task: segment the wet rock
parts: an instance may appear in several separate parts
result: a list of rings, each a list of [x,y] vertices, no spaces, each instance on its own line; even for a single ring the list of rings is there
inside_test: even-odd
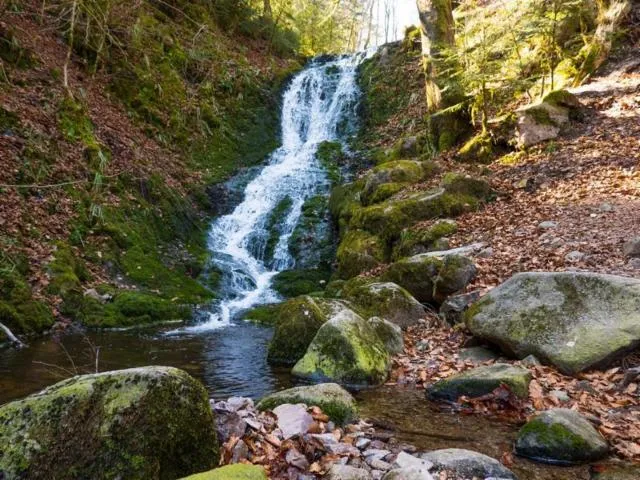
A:
[[[546,463],[572,464],[598,460],[606,456],[608,452],[608,444],[596,429],[581,415],[573,410],[565,409],[552,409],[539,414],[530,421],[520,430],[515,446],[515,451],[518,455]]]
[[[294,367],[292,371],[293,375],[313,381],[333,381],[349,385],[375,385],[383,383],[387,379],[391,365],[391,356],[386,347],[384,342],[368,322],[352,311],[346,309],[341,311],[321,327],[308,349],[305,355]]]
[[[544,273],[519,273],[492,291],[473,306],[466,314],[466,324],[474,335],[500,347],[508,354],[521,358],[532,354],[545,362],[553,364],[564,373],[572,375],[596,366],[605,366],[614,358],[636,345],[640,340],[640,280],[636,279],[592,273]]]
[[[482,478],[493,477],[503,479],[517,480],[515,475],[498,461],[492,458],[477,452],[461,449],[445,449],[421,454],[419,457],[430,462],[435,466],[431,469],[431,473],[445,471],[452,472],[463,478]]]
[[[626,256],[633,257],[640,257],[640,237],[635,237],[625,243],[623,247],[623,251]]]
[[[460,360],[465,361],[470,361],[476,364],[482,363],[493,360],[495,360],[500,357],[496,352],[484,347],[471,347],[467,348],[464,348],[459,351],[459,356]]]
[[[273,413],[277,416],[277,424],[282,432],[284,439],[287,439],[307,433],[313,422],[313,417],[308,413],[305,405],[301,404],[283,404],[273,409]]]
[[[424,307],[406,290],[395,283],[387,282],[376,282],[365,284],[352,289],[348,289],[344,298],[354,304],[357,308],[358,312],[366,318],[374,316],[381,317],[403,328],[416,324],[420,319],[425,317]]]
[[[345,465],[333,465],[328,472],[323,478],[326,480],[371,480],[372,477],[368,470]]]
[[[192,475],[181,480],[267,480],[267,476],[265,470],[259,466],[239,464],[221,467],[207,472]]]
[[[356,402],[352,395],[336,383],[326,383],[317,385],[296,387],[275,393],[264,398],[258,403],[257,408],[260,410],[272,410],[279,405],[286,404],[305,404],[309,406],[317,406],[321,408],[323,412],[333,420],[340,424],[346,423],[354,419],[356,415]]]
[[[528,370],[508,364],[496,364],[488,366],[478,367],[439,381],[427,388],[427,397],[433,400],[457,401],[460,396],[478,397],[492,392],[503,384],[507,385],[515,395],[523,398],[528,396],[528,386],[531,380],[531,374]]]
[[[0,407],[0,443],[3,447],[3,453],[0,457],[0,470],[6,478],[77,478],[79,471],[84,478],[177,478],[214,467],[218,461],[218,450],[213,416],[204,387],[182,370],[165,367],[145,367],[119,371],[73,377],[26,398]]]
[[[464,314],[471,305],[480,298],[480,291],[474,291],[469,293],[460,295],[452,296],[446,299],[441,306],[440,311],[440,316],[452,326],[464,322]]]
[[[472,260],[467,257],[440,251],[438,256],[427,253],[407,258],[392,264],[382,277],[385,280],[392,281],[406,289],[419,301],[425,303],[441,303],[449,296],[463,289],[475,278],[476,268]]]

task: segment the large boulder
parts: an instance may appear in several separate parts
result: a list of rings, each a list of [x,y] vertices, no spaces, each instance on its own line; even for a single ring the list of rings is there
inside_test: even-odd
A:
[[[416,324],[419,320],[425,316],[425,308],[409,292],[395,283],[387,282],[372,282],[349,289],[344,298],[355,305],[361,315],[366,317],[379,316],[403,328]]]
[[[303,296],[289,300],[278,307],[276,325],[273,337],[269,345],[267,359],[270,364],[291,366],[295,364],[303,355],[319,329],[330,317],[333,313],[347,307],[339,301]]]
[[[182,479],[183,480],[267,480],[267,476],[265,470],[260,466],[240,464],[235,464],[233,465],[229,465],[205,472],[189,476]]]
[[[213,416],[204,387],[185,372],[174,368],[162,367],[147,367],[120,371],[72,377],[27,398],[0,406],[0,478],[60,479],[101,478],[153,479],[173,479],[212,468],[218,464],[218,449]]]
[[[346,423],[352,420],[356,415],[356,402],[352,395],[339,385],[334,383],[325,383],[316,385],[295,387],[272,394],[265,397],[258,403],[257,408],[260,410],[272,410],[279,405],[288,404],[305,404],[309,406],[317,406],[334,421],[340,424]]]
[[[406,229],[401,232],[400,237],[394,246],[392,255],[392,259],[396,260],[407,257],[436,250],[442,250],[441,247],[445,245],[447,237],[457,232],[457,223],[452,220],[444,219],[435,222],[435,223],[426,227],[419,227]]]
[[[579,413],[569,409],[554,409],[543,412],[532,419],[520,430],[515,446],[515,451],[518,455],[542,462],[557,464],[570,464],[596,461],[606,456],[609,450],[607,443],[597,430]]]
[[[341,241],[337,251],[336,257],[338,265],[337,272],[338,277],[344,279],[348,279],[378,267],[385,260],[385,243],[377,236],[362,230],[349,230]]]
[[[467,325],[474,335],[498,345],[507,353],[521,359],[532,354],[544,362],[553,364],[564,373],[572,375],[591,368],[606,365],[612,359],[637,346],[640,341],[640,280],[636,279],[592,273],[524,273],[516,275],[506,282],[493,290],[470,308],[465,315]]]
[[[295,376],[314,381],[333,381],[349,385],[377,385],[386,381],[391,367],[391,356],[385,344],[371,324],[351,310],[344,309],[327,322],[320,328],[304,356],[294,367],[292,372]]]
[[[488,394],[504,384],[516,395],[523,398],[528,397],[528,387],[531,380],[531,373],[526,369],[508,364],[493,364],[493,365],[478,367],[439,381],[427,388],[427,395],[430,399],[437,400],[457,401],[459,397],[464,396],[473,398]]]
[[[449,296],[464,289],[476,276],[476,268],[473,261],[465,256],[447,252],[432,252],[418,255],[404,259],[392,264],[382,276],[382,280],[394,282],[404,288],[422,303],[433,303],[440,304]]]
[[[453,449],[449,449],[437,450],[419,455],[421,459],[431,462],[434,466],[431,470],[432,473],[443,471],[453,473],[462,478],[490,478],[516,480],[516,476],[508,469],[498,461],[492,458],[480,453],[468,450],[451,448]]]

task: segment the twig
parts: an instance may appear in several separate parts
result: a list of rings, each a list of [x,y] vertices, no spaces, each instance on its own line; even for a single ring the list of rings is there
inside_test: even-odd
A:
[[[11,331],[7,326],[0,322],[0,331],[1,329],[13,344],[14,344],[19,348],[26,346],[26,345],[19,340]]]

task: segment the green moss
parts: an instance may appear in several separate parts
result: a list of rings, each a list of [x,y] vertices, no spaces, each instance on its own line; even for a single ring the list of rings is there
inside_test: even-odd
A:
[[[367,202],[369,204],[374,204],[382,202],[390,198],[396,194],[404,189],[406,185],[399,183],[385,183],[378,186],[370,196]]]
[[[531,107],[526,110],[527,115],[531,116],[537,124],[541,125],[558,126],[554,120],[551,117],[548,111],[544,107],[540,106],[541,107]]]
[[[316,156],[327,173],[329,179],[333,185],[340,183],[342,177],[340,165],[344,163],[344,155],[342,145],[338,142],[330,142],[326,141],[321,143],[318,147]]]
[[[94,134],[94,126],[88,115],[84,105],[67,96],[61,103],[58,112],[58,120],[61,131],[68,140],[74,142],[82,142],[85,146],[98,148],[97,140]]]
[[[12,28],[7,29],[4,25],[0,27],[0,59],[7,65],[11,65],[20,68],[29,68],[33,66],[37,63],[36,58],[30,50],[22,46],[16,36]]]
[[[461,160],[467,162],[473,162],[486,163],[490,162],[493,156],[493,147],[490,135],[486,134],[480,133],[466,142],[463,147],[458,150],[457,157]]]
[[[337,253],[337,260],[338,266],[336,274],[340,278],[347,279],[355,276],[379,266],[385,260],[385,244],[380,238],[367,232],[360,230],[351,230],[346,233],[339,246]]]
[[[0,106],[0,132],[5,132],[17,128],[20,124],[18,115],[13,112],[9,111],[5,109]]]
[[[54,319],[51,311],[43,302],[34,299],[31,288],[20,272],[16,270],[8,271],[0,269],[0,323],[4,324],[15,334],[24,334],[39,333],[53,325]]]
[[[326,314],[316,300],[308,296],[288,300],[278,308],[278,318],[273,337],[268,349],[268,362],[277,365],[293,365],[302,357],[320,327],[327,319]]]
[[[472,196],[480,200],[488,200],[492,194],[492,190],[490,185],[487,181],[456,173],[450,172],[445,175],[443,179],[443,185],[447,192]]]
[[[278,242],[282,234],[282,227],[287,216],[293,206],[293,202],[291,198],[287,196],[280,201],[277,205],[270,213],[266,225],[266,229],[269,235],[265,249],[264,258],[266,262],[270,262],[273,258]]]
[[[335,222],[339,226],[341,233],[343,233],[357,208],[361,206],[360,197],[363,186],[362,182],[353,182],[333,188],[329,200],[329,210]]]
[[[295,297],[308,294],[315,292],[322,291],[330,276],[330,271],[322,269],[312,269],[308,270],[294,270],[281,272],[273,278],[273,288],[281,295],[286,298]]]
[[[453,221],[443,220],[427,227],[406,229],[402,231],[400,237],[393,250],[392,259],[397,260],[401,258],[427,252],[433,250],[437,245],[437,241],[445,237],[453,235],[457,230],[457,224]]]
[[[289,240],[289,250],[295,261],[296,266],[300,269],[308,269],[312,268],[329,269],[334,259],[336,246],[329,210],[329,198],[325,195],[319,195],[307,199],[303,205],[300,218]]]
[[[280,317],[279,312],[282,304],[270,304],[268,305],[263,305],[255,307],[247,311],[242,314],[242,319],[247,321],[254,322],[258,324],[269,325],[275,325],[278,321]]]
[[[260,466],[240,464],[235,464],[233,465],[229,465],[206,472],[192,475],[181,480],[267,480],[267,476],[265,470]]]
[[[149,367],[112,373],[75,377],[59,383],[36,395],[0,407],[0,443],[5,447],[0,462],[0,470],[12,478],[88,478],[173,479],[195,471],[210,468],[217,464],[218,452],[214,423],[205,388],[182,371],[165,367]]]

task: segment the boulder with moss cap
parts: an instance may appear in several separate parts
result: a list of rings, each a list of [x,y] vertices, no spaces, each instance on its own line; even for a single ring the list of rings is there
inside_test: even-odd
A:
[[[327,322],[320,328],[304,356],[294,367],[292,371],[293,375],[302,378],[313,381],[334,381],[346,385],[360,386],[365,385],[377,385],[386,381],[391,367],[391,357],[385,342],[371,324],[351,310],[344,309]]]
[[[147,367],[73,377],[19,401],[12,402],[0,407],[0,443],[3,447],[0,457],[0,470],[6,478],[24,478],[39,479],[62,478],[69,479],[84,478],[173,479],[212,468],[218,463],[218,448],[213,417],[205,388],[182,370],[166,367]]]
[[[427,397],[433,400],[445,400],[455,402],[462,396],[473,398],[489,394],[502,385],[506,385],[518,397],[524,398],[528,397],[528,387],[532,377],[530,372],[526,369],[508,364],[496,364],[475,368],[439,381],[427,388]]]
[[[307,386],[300,386],[274,393],[263,398],[257,405],[258,410],[272,410],[276,407],[283,404],[297,404],[301,403],[310,406],[317,406],[336,423],[345,424],[355,418],[356,414],[356,402],[352,395],[339,385],[334,383],[326,383],[322,384]]]
[[[636,279],[595,273],[554,272],[519,273],[490,292],[465,312],[465,320],[468,327],[475,336],[497,345],[506,353],[521,359],[533,354],[545,363],[554,365],[564,373],[572,375],[596,367],[605,367],[615,358],[636,347],[640,342],[640,280]]]
[[[601,459],[607,455],[609,449],[607,443],[597,430],[581,415],[577,412],[569,409],[552,409],[539,414],[530,421],[520,430],[515,446],[515,451],[518,455],[546,463],[563,464],[570,464],[594,461]]]

